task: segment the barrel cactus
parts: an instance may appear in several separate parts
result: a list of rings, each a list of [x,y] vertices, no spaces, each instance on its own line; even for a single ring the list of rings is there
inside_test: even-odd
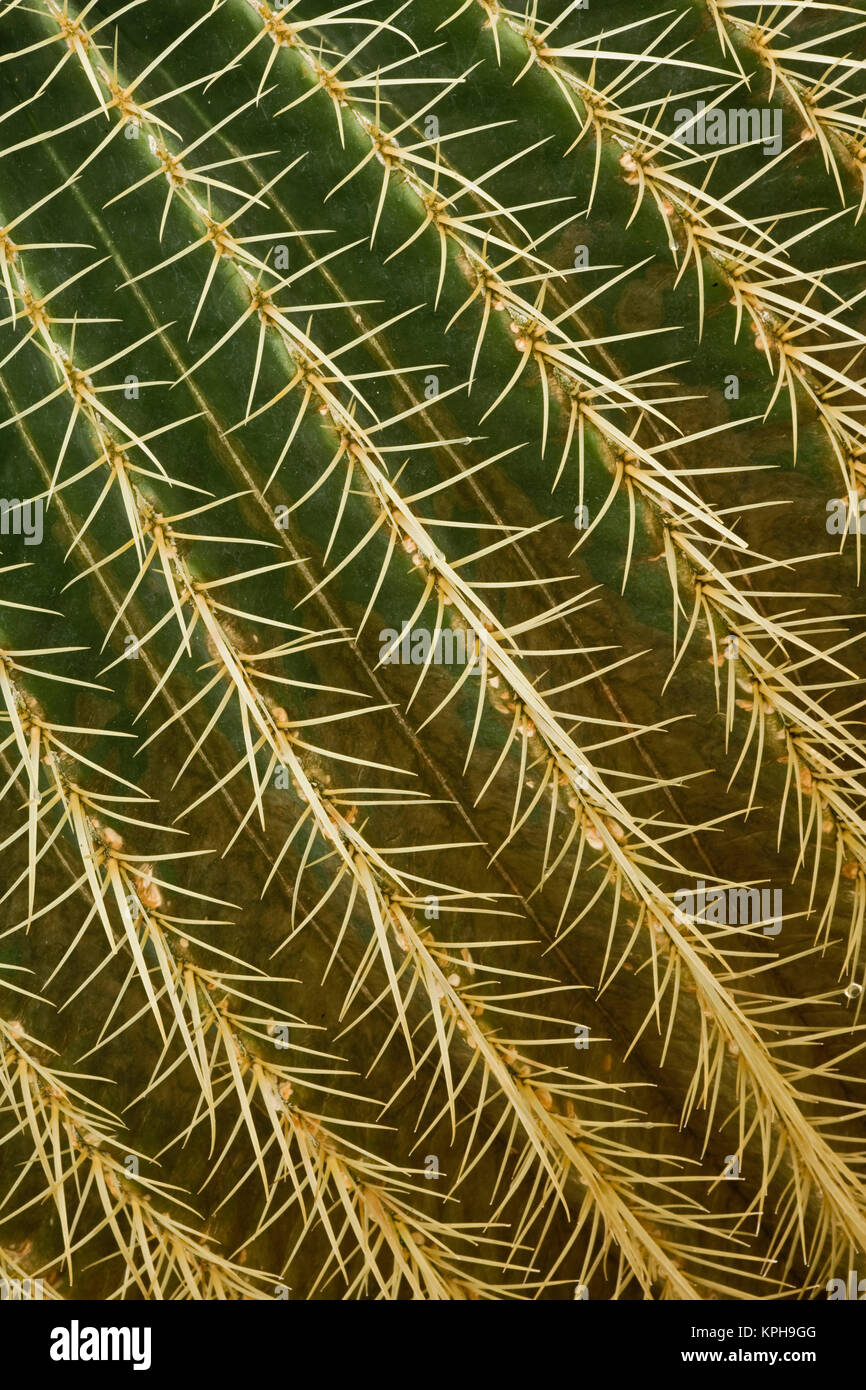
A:
[[[6,0],[0,7],[0,441],[3,463],[0,641],[2,850],[0,1279],[41,1278],[47,1297],[95,1299],[811,1299],[866,1259],[861,1087],[866,843],[860,583],[866,461],[862,234],[866,181],[862,16],[848,5],[697,0],[651,14],[633,0],[506,9],[494,0],[357,0],[322,12],[309,0]]]

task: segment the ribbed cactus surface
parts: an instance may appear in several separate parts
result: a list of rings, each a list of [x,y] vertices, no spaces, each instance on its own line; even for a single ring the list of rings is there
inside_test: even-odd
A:
[[[866,531],[866,252],[866,10],[826,3],[533,4],[525,13],[482,0],[357,0],[328,9],[307,0],[5,0],[0,6],[0,1198],[0,1279],[42,1278],[51,1297],[98,1299],[811,1299],[866,1260],[863,1026],[866,765],[861,535]]]

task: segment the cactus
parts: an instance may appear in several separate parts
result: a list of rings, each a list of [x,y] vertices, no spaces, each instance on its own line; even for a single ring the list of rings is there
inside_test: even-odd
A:
[[[5,459],[0,572],[0,839],[7,867],[0,926],[0,1278],[41,1278],[57,1299],[809,1299],[866,1257],[861,1108],[866,840],[859,590],[866,447],[860,235],[866,188],[863,64],[850,54],[866,15],[825,3],[777,7],[703,0],[653,15],[625,0],[611,25],[590,4],[511,11],[489,0],[348,3],[320,14],[308,0],[5,1],[0,8],[0,437]]]

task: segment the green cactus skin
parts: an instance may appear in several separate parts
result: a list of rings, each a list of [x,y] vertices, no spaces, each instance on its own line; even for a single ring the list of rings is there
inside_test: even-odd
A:
[[[376,0],[320,12],[307,0],[8,2],[0,6],[0,550],[0,838],[7,872],[0,921],[0,1278],[40,1277],[56,1299],[811,1299],[866,1257],[861,1095],[866,849],[860,501],[866,483],[861,232],[866,190],[865,64],[853,55],[866,12],[693,0],[674,14],[622,0],[613,26],[587,8],[414,0],[394,12]],[[689,912],[681,893],[702,882],[732,903],[781,892],[780,920]],[[743,111],[746,139],[690,143],[681,112]]]

